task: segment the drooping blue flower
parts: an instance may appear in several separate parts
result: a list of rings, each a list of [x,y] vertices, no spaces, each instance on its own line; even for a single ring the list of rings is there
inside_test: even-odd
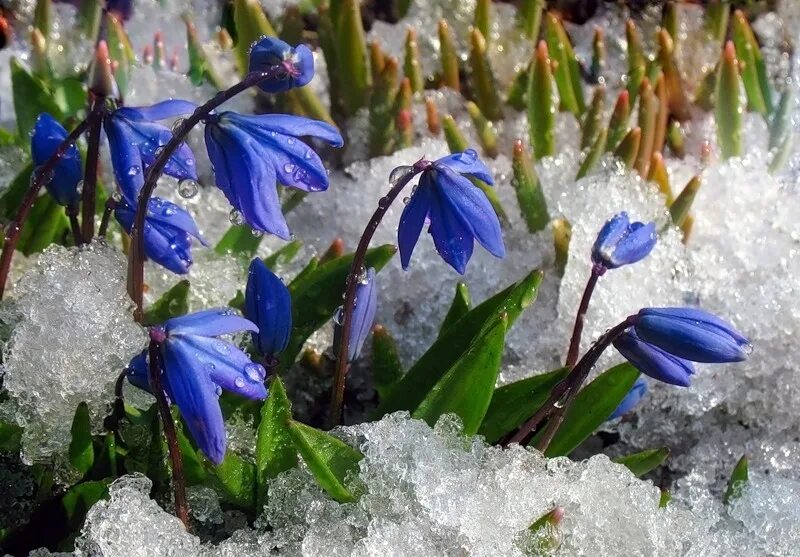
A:
[[[120,17],[124,21],[130,20],[133,10],[133,0],[106,0],[106,9],[110,12]]]
[[[202,311],[167,320],[162,326],[153,328],[150,338],[161,337],[162,383],[168,397],[178,408],[195,443],[214,464],[221,463],[226,451],[226,438],[223,418],[218,399],[223,389],[251,399],[262,400],[268,396],[264,381],[266,374],[264,367],[254,362],[233,343],[214,337],[244,331],[258,331],[256,325],[226,308]],[[146,350],[132,359],[127,368],[128,378],[134,385],[150,390],[148,378],[148,356]]]
[[[186,274],[193,261],[191,253],[192,236],[200,241],[203,245],[207,245],[190,214],[180,207],[164,199],[154,197],[149,200],[147,213],[145,218],[144,237],[145,255],[160,265],[177,274]],[[130,234],[135,218],[135,207],[122,200],[115,209],[115,218],[126,231]]]
[[[591,256],[593,263],[605,269],[613,269],[625,265],[634,263],[646,257],[653,249],[657,240],[654,222],[647,223],[635,222],[631,223],[626,212],[621,212],[607,221],[599,233],[593,246]]]
[[[673,355],[658,347],[641,340],[632,328],[627,330],[613,341],[615,348],[633,365],[641,372],[659,381],[678,386],[689,386],[691,376],[696,372],[691,362]]]
[[[370,267],[359,282],[356,288],[355,303],[349,327],[350,331],[348,347],[348,362],[352,362],[358,358],[364,343],[373,326],[377,309],[377,288],[375,278],[376,273],[375,269]],[[341,325],[336,324],[334,345],[339,346],[338,337],[341,333]],[[341,317],[341,312],[336,317],[337,323]]]
[[[254,344],[260,353],[269,358],[273,358],[284,350],[288,343],[292,327],[292,320],[291,297],[288,289],[281,280],[266,265],[260,258],[254,258],[250,265],[245,295],[244,316],[258,326],[259,331],[252,334]]]
[[[645,308],[639,311],[635,319],[636,334],[643,340],[679,357],[697,362],[718,363],[744,361],[752,350],[750,342],[730,324],[716,316],[701,309],[683,307],[671,308]]]
[[[314,65],[313,54],[307,46],[302,44],[293,48],[285,42],[275,37],[263,37],[252,45],[249,56],[249,72],[266,71],[277,66],[281,66],[283,71],[278,74],[275,79],[267,79],[259,83],[258,87],[267,93],[275,93],[306,85],[314,77]]]
[[[80,154],[75,145],[69,145],[54,167],[51,179],[45,184],[47,190],[57,203],[67,206],[76,203],[79,199],[78,185],[82,179],[82,166]],[[64,127],[48,113],[43,113],[38,116],[31,140],[31,150],[33,162],[37,167],[43,165],[56,151],[59,146],[66,138],[68,134]]]
[[[493,255],[500,258],[504,257],[505,251],[499,220],[486,195],[469,180],[467,176],[475,177],[490,185],[494,183],[488,169],[478,157],[474,150],[469,149],[461,153],[451,154],[432,163],[422,172],[418,183],[402,213],[398,229],[398,244],[403,268],[407,269],[415,246],[425,223],[429,222],[429,231],[440,256],[460,274],[464,274],[476,240]]]
[[[612,420],[620,417],[632,410],[641,400],[647,392],[648,388],[646,380],[640,376],[636,381],[631,389],[626,395],[608,419]]]
[[[278,183],[309,192],[325,191],[328,186],[327,172],[321,160],[312,148],[297,138],[305,135],[321,139],[338,148],[344,143],[337,129],[327,123],[292,115],[272,114],[247,116],[225,111],[210,118],[205,129],[206,148],[215,173],[216,183],[231,204],[254,229],[273,234],[285,240],[290,239],[290,233],[282,212],[276,185]]]
[[[112,112],[104,121],[104,128],[108,139],[115,178],[128,205],[135,205],[140,190],[144,184],[146,171],[158,156],[159,151],[172,137],[171,130],[157,121],[192,113],[196,107],[192,102],[180,100],[166,100],[148,107],[122,107]],[[182,143],[170,157],[164,169],[164,173],[180,180],[185,179],[197,180],[197,172],[193,153],[186,144]]]

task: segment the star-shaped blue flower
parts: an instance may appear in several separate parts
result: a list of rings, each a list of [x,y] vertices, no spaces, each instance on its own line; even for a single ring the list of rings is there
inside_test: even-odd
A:
[[[501,258],[505,255],[504,243],[498,218],[486,195],[466,177],[471,176],[491,185],[494,183],[488,169],[478,157],[474,150],[469,149],[461,153],[451,154],[432,163],[422,172],[418,183],[402,213],[398,229],[398,242],[402,266],[406,270],[424,224],[429,221],[429,230],[439,255],[460,274],[464,274],[468,262],[472,255],[475,239],[494,256]]]
[[[299,45],[293,48],[287,43],[275,37],[263,37],[252,46],[249,57],[249,72],[266,71],[277,66],[282,66],[283,72],[275,79],[268,79],[259,83],[258,87],[268,93],[274,93],[281,92],[306,85],[314,77],[314,63],[312,51],[305,45]]]

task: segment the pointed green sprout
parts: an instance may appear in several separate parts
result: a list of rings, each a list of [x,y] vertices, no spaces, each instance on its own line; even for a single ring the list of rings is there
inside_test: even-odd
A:
[[[514,140],[512,160],[513,179],[512,184],[515,189],[518,203],[529,232],[534,233],[544,229],[550,221],[546,202],[539,179],[531,159],[521,139]]]
[[[535,59],[531,68],[527,98],[528,104],[528,119],[530,138],[536,160],[555,154],[555,121],[558,102],[556,96],[550,60],[548,54],[548,48],[545,41],[540,41],[536,51]]]
[[[476,102],[485,116],[491,120],[497,120],[502,118],[501,103],[498,90],[488,57],[486,39],[478,29],[472,28],[470,35],[469,65],[471,73],[471,83]]]
[[[456,91],[460,91],[459,60],[458,54],[452,32],[449,25],[445,19],[440,19],[438,25],[438,34],[440,46],[440,55],[442,66],[442,84]]]
[[[716,108],[715,112],[717,128],[717,137],[723,159],[741,156],[742,152],[742,115],[744,108],[740,93],[740,83],[739,66],[733,42],[729,40],[725,45],[716,88]]]
[[[579,117],[586,109],[583,95],[582,82],[579,64],[568,36],[559,18],[553,12],[548,12],[545,17],[545,36],[548,48],[550,54],[557,63],[555,70],[555,77],[562,108],[567,111]]]

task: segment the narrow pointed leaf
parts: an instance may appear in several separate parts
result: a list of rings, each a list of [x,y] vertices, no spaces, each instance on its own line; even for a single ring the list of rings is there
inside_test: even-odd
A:
[[[406,148],[413,145],[414,137],[413,115],[412,108],[413,95],[409,79],[403,78],[395,100],[393,111],[395,126],[397,130],[397,143],[400,148]]]
[[[269,386],[269,396],[261,408],[261,417],[257,431],[257,437],[255,451],[255,460],[258,489],[258,499],[259,505],[264,505],[268,481],[275,478],[281,473],[294,467],[297,463],[297,453],[289,429],[289,422],[291,418],[291,405],[280,377],[275,376]]]
[[[187,38],[187,49],[189,61],[189,68],[187,73],[193,84],[199,85],[206,81],[214,87],[218,89],[223,89],[224,85],[223,81],[219,75],[205,51],[204,47],[197,34],[197,30],[191,18],[188,14],[184,14],[183,18],[186,26]]]
[[[359,451],[327,433],[295,421],[289,421],[289,430],[296,448],[318,483],[333,499],[341,503],[352,502],[356,500],[356,496],[347,486],[348,475],[356,473],[358,469],[358,462],[364,457]]]
[[[136,57],[123,23],[119,18],[113,15],[108,15],[107,34],[106,38],[110,57],[116,64],[114,72],[114,79],[120,92],[123,94],[128,91],[132,68],[136,61]]]
[[[724,40],[727,31],[730,12],[730,4],[728,0],[709,0],[704,11],[704,27],[712,39],[720,43]]]
[[[659,152],[663,152],[667,131],[667,127],[670,115],[669,101],[667,93],[665,79],[662,72],[657,79],[655,87],[655,94],[658,105],[658,110],[656,118],[656,123],[653,144],[653,154]]]
[[[620,94],[610,117],[608,128],[608,133],[606,145],[606,150],[610,152],[614,150],[621,142],[629,130],[630,109],[629,96],[627,90],[623,90]]]
[[[151,326],[161,324],[168,319],[180,316],[188,313],[188,295],[191,283],[187,280],[181,280],[166,292],[145,311],[143,322],[146,326]]]
[[[723,499],[723,503],[727,505],[741,496],[741,493],[749,480],[749,463],[746,455],[743,455],[735,466],[731,474]]]
[[[581,141],[580,145],[581,151],[589,148],[595,141],[599,133],[602,126],[602,119],[604,115],[606,89],[602,86],[597,86],[594,91],[592,100],[589,109],[584,116],[581,132]]]
[[[490,158],[496,158],[498,153],[497,142],[497,135],[492,124],[483,114],[478,106],[472,102],[467,102],[465,106],[470,116],[481,145],[484,155]]]
[[[591,170],[598,163],[604,152],[607,136],[607,131],[603,128],[597,137],[596,136],[595,142],[587,152],[576,175],[576,180],[586,176]]]
[[[27,256],[43,251],[53,243],[62,244],[69,227],[68,220],[65,215],[64,208],[60,205],[47,193],[37,198],[20,233],[16,249]]]
[[[548,47],[544,41],[539,42],[528,82],[529,87],[527,95],[528,109],[528,121],[531,145],[537,160],[555,154],[555,121],[558,101],[555,94],[554,80],[548,55]]]
[[[460,92],[459,59],[452,32],[445,19],[440,19],[438,26],[438,32],[440,47],[440,57],[442,65],[442,79],[443,85]]]
[[[46,112],[50,114],[57,120],[61,120],[63,116],[53,97],[53,93],[42,80],[30,73],[16,58],[11,58],[10,63],[10,70],[12,93],[16,115],[18,134],[18,140],[26,144],[30,141],[29,133],[34,127],[39,114]]]
[[[791,87],[782,93],[777,109],[773,115],[770,125],[769,146],[770,150],[775,149],[784,142],[786,138],[791,132],[791,109],[794,99],[794,93]]]
[[[642,133],[640,128],[636,127],[629,131],[614,151],[614,155],[622,161],[627,168],[632,168],[635,162],[640,146]]]
[[[398,64],[395,58],[381,59],[383,55],[378,48],[373,48],[373,86],[370,98],[368,126],[368,143],[371,156],[389,155],[395,147],[395,99],[398,88],[397,78]]]
[[[760,48],[746,17],[741,10],[735,10],[733,18],[733,22],[731,35],[735,46],[737,58],[742,62],[741,75],[744,85],[750,110],[766,115],[770,114],[773,110],[771,88],[766,66]]]
[[[71,438],[68,451],[70,464],[81,474],[84,475],[91,469],[95,458],[92,438],[90,418],[87,403],[81,402],[76,409],[71,428]]]
[[[667,144],[674,155],[679,158],[683,158],[685,155],[685,147],[683,134],[680,123],[676,121],[672,121],[668,124],[667,135]]]
[[[631,105],[634,105],[639,93],[641,83],[645,76],[646,70],[646,60],[638,31],[633,21],[629,19],[626,23],[626,36],[628,60],[628,75],[627,90],[629,94],[629,101]]]
[[[555,72],[555,80],[558,88],[561,105],[565,110],[579,116],[586,110],[583,94],[579,65],[568,36],[559,18],[550,11],[545,16],[545,36],[550,55],[558,62]]]
[[[489,37],[491,22],[491,16],[490,12],[491,6],[491,0],[477,0],[477,1],[474,13],[474,19],[473,26],[480,31],[481,34],[489,41]]]
[[[276,37],[277,33],[264,12],[259,0],[233,0],[233,16],[237,39],[235,51],[237,65],[240,75],[245,75],[248,69],[249,54],[252,44],[263,36]]]
[[[669,208],[672,221],[676,226],[682,226],[688,215],[689,211],[698,191],[702,184],[702,179],[699,174],[690,180],[681,192],[675,199]]]
[[[271,269],[272,269],[279,265],[285,265],[292,262],[299,252],[303,244],[300,240],[293,240],[280,248],[268,256],[264,258],[264,263]]]
[[[456,286],[455,294],[448,311],[443,320],[439,330],[439,336],[446,332],[450,327],[470,311],[471,303],[471,299],[467,285],[460,281]]]
[[[434,135],[438,135],[441,131],[441,121],[439,115],[438,109],[433,98],[431,97],[425,97],[426,117],[426,123],[429,132]]]
[[[250,257],[254,256],[257,251],[263,236],[253,234],[253,229],[247,225],[232,225],[226,232],[217,244],[214,249],[219,254],[223,255],[228,253]]]
[[[556,271],[559,277],[563,276],[568,259],[572,231],[571,224],[566,218],[557,218],[552,221],[553,240],[555,256],[555,265]]]
[[[635,475],[640,477],[650,472],[660,466],[668,457],[670,453],[668,448],[664,447],[662,448],[645,450],[637,453],[624,456],[614,459],[614,462],[625,466]]]
[[[495,81],[488,56],[486,40],[478,29],[473,28],[470,35],[470,43],[469,64],[471,75],[471,83],[475,96],[476,103],[487,117],[492,120],[502,119],[501,103],[498,86]]]
[[[687,120],[691,118],[689,101],[685,92],[686,89],[682,82],[678,68],[675,59],[675,53],[674,40],[670,33],[662,29],[658,36],[658,61],[664,74],[665,84],[668,100],[669,112],[672,116],[681,121]]]
[[[257,489],[256,468],[254,464],[244,459],[232,450],[228,450],[221,464],[217,466],[212,465],[209,461],[205,461],[206,465],[211,473],[209,477],[224,499],[237,506],[250,512],[255,512],[257,508]]]
[[[641,176],[646,176],[653,150],[654,144],[658,111],[658,101],[655,96],[653,89],[648,79],[643,79],[641,89],[640,87],[639,100],[638,125],[641,132],[641,136],[639,145],[639,149],[634,166]]]
[[[670,185],[669,178],[662,154],[656,151],[652,157],[647,180],[656,184],[660,192],[664,195],[666,204],[669,207],[674,202],[674,196]]]
[[[741,156],[742,152],[742,113],[744,108],[740,98],[740,85],[739,66],[733,44],[729,40],[725,48],[721,62],[715,94],[716,104],[715,110],[717,129],[717,139],[720,146],[721,154],[724,159]]]
[[[659,508],[666,508],[672,498],[671,494],[667,489],[662,489],[661,491],[659,503]]]
[[[334,26],[338,40],[338,59],[337,66],[340,72],[340,84],[343,102],[346,114],[351,115],[367,104],[368,93],[370,85],[366,40],[361,17],[360,1],[356,0],[342,0],[340,3],[338,20],[334,19]]]
[[[372,347],[373,373],[376,390],[380,399],[385,398],[403,376],[403,370],[396,343],[390,333],[381,325],[377,325],[373,328]]]
[[[414,93],[421,93],[424,88],[424,80],[423,76],[419,49],[416,32],[413,28],[409,27],[407,31],[405,46],[404,64],[403,67],[404,75],[410,80],[411,88]]]
[[[528,39],[533,41],[537,41],[539,36],[543,11],[546,5],[546,0],[523,0],[520,4],[517,14],[518,24],[523,30]]]
[[[539,178],[531,159],[521,140],[515,140],[513,150],[512,163],[513,179],[512,183],[516,192],[518,203],[529,232],[533,233],[544,229],[550,221],[546,202]]]
[[[533,60],[528,65],[517,72],[506,94],[506,103],[519,111],[524,110],[527,106],[527,97],[529,76],[532,70]]]

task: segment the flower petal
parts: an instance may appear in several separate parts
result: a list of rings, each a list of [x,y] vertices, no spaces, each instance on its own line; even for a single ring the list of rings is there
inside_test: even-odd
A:
[[[639,310],[639,315],[653,315],[685,320],[689,322],[693,322],[699,326],[703,326],[718,330],[729,335],[742,345],[750,345],[750,340],[739,332],[733,325],[710,312],[694,307],[650,307]]]
[[[472,176],[490,185],[494,185],[494,180],[488,168],[478,156],[477,152],[473,149],[466,149],[465,151],[448,155],[437,160],[434,164],[437,166],[446,166],[456,173]]]
[[[742,361],[747,358],[746,349],[730,335],[726,332],[715,327],[700,326],[694,321],[679,319],[657,315],[640,315],[636,322],[635,327],[638,337],[676,356],[692,361],[710,363],[721,363]]]
[[[632,223],[629,228],[629,233],[622,238],[618,243],[614,252],[613,258],[617,266],[635,263],[646,257],[653,249],[657,241],[655,223],[651,222],[646,224],[640,223]]]
[[[647,392],[648,388],[646,380],[642,377],[639,377],[636,381],[631,389],[626,395],[608,419],[611,420],[618,418],[626,414],[638,405]]]
[[[429,231],[433,237],[434,243],[440,256],[460,274],[465,274],[466,265],[471,257],[473,250],[474,239],[471,230],[464,225],[459,215],[453,210],[448,201],[434,192],[431,196],[430,215],[430,224]]]
[[[163,324],[168,336],[193,335],[211,337],[245,331],[257,332],[258,328],[254,323],[239,315],[233,310],[229,308],[215,308],[200,311],[169,319]]]
[[[126,114],[135,113],[134,119],[153,121],[166,119],[193,113],[198,106],[194,103],[189,101],[178,99],[169,99],[149,106],[137,107],[125,107]]]
[[[120,118],[109,117],[104,120],[104,128],[108,139],[111,158],[115,179],[126,202],[131,206],[136,206],[139,192],[144,184],[144,165],[137,144],[137,137],[131,128]]]
[[[358,358],[364,343],[370,332],[374,323],[377,309],[377,287],[375,279],[376,272],[374,268],[368,268],[365,282],[358,285],[356,289],[356,299],[351,322],[348,355],[348,361],[352,362]]]
[[[202,244],[208,246],[207,242],[203,239],[192,216],[185,210],[179,206],[167,200],[158,197],[154,197],[149,200],[149,209],[147,215],[148,220],[177,230],[185,232],[199,240]]]
[[[431,179],[429,174],[423,172],[418,185],[410,197],[401,215],[398,227],[398,244],[403,270],[408,268],[413,251],[430,210]]]
[[[241,123],[244,119],[248,124],[260,127],[267,133],[274,132],[288,136],[301,137],[308,136],[320,139],[335,147],[342,147],[343,139],[337,128],[325,122],[299,116],[286,114],[267,114],[243,116],[232,112],[226,112],[220,116]]]
[[[257,325],[259,329],[258,333],[253,333],[253,340],[260,353],[266,356],[275,356],[284,350],[288,343],[292,327],[291,297],[287,287],[264,263],[260,258],[254,258],[250,265],[248,279],[246,287],[244,311],[245,316]]]
[[[655,346],[641,340],[633,331],[629,330],[614,341],[614,346],[625,358],[641,372],[657,380],[670,384],[680,386],[690,386],[690,377],[694,374],[693,365],[689,362],[666,352]]]
[[[620,212],[605,222],[599,233],[594,243],[592,250],[592,260],[598,262],[611,261],[613,257],[617,245],[627,233],[630,222],[627,212]]]
[[[82,178],[82,164],[80,154],[77,148],[74,144],[67,147],[55,165],[51,178],[45,185],[48,191],[60,205],[70,205],[78,201],[79,195],[77,187]],[[43,113],[38,116],[31,139],[31,151],[34,164],[41,167],[55,152],[68,135],[64,127],[49,114]]]

